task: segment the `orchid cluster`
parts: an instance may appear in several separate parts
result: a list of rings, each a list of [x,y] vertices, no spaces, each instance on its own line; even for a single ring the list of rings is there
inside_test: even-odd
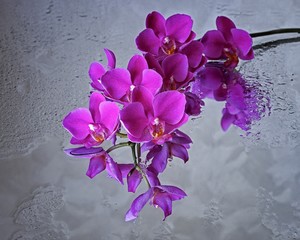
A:
[[[161,184],[159,176],[166,169],[168,161],[176,157],[181,159],[186,163],[189,159],[188,150],[192,143],[191,137],[179,130],[193,116],[199,116],[204,105],[204,100],[208,98],[226,102],[221,123],[223,130],[227,130],[231,124],[247,130],[253,120],[259,119],[259,114],[256,110],[256,104],[251,101],[247,101],[248,94],[245,82],[241,76],[235,69],[238,64],[239,60],[253,60],[252,40],[248,32],[237,28],[229,18],[222,16],[218,17],[216,21],[217,29],[208,31],[202,38],[196,40],[196,33],[192,30],[193,22],[190,16],[183,14],[175,14],[166,19],[159,12],[151,12],[146,19],[146,27],[137,37],[135,41],[138,49],[143,53],[131,57],[126,68],[116,68],[116,55],[110,50],[104,49],[107,59],[107,67],[96,61],[90,65],[89,74],[93,91],[89,100],[89,108],[79,108],[72,111],[64,118],[63,125],[72,135],[70,143],[81,147],[65,150],[70,156],[88,158],[90,161],[86,175],[92,178],[105,170],[109,176],[115,179],[123,185],[126,180],[129,192],[135,193],[143,179],[149,189],[137,197],[132,203],[125,217],[126,221],[135,219],[145,205],[149,203],[162,209],[164,213],[164,219],[172,213],[172,202],[184,198],[187,194],[178,187]],[[116,162],[110,154],[114,150],[123,147],[131,148],[133,162]],[[111,140],[112,146],[106,150],[100,145],[107,140]]]

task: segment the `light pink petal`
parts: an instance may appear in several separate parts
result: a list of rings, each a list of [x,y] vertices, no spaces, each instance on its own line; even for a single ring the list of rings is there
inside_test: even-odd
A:
[[[127,132],[132,135],[136,138],[138,138],[143,137],[141,136],[145,134],[145,131],[148,126],[148,119],[145,114],[144,108],[142,104],[138,102],[133,102],[128,105],[123,109],[120,112],[120,118],[123,125]]]
[[[132,84],[130,74],[128,70],[124,69],[114,69],[112,70],[107,72],[103,75],[102,79],[102,83],[106,90],[112,98],[118,100],[122,98],[127,92]]]
[[[160,94],[156,95],[153,102],[154,116],[159,118],[159,119],[164,121],[169,124],[175,124],[177,123],[181,120],[185,113],[185,106],[186,102],[185,95],[177,91],[165,91],[167,92],[158,93]]]
[[[94,122],[93,119],[89,110],[85,108],[78,108],[69,113],[64,119],[63,122],[63,126],[71,133],[73,137],[80,140],[86,138],[89,134],[89,124]]]
[[[146,29],[140,33],[136,39],[136,44],[139,50],[146,52],[153,53],[151,54],[157,55],[158,53],[159,47],[161,46],[161,42],[159,38],[157,37],[152,29],[148,28]]]
[[[130,60],[127,68],[130,73],[132,81],[132,82],[134,85],[138,85],[141,83],[142,79],[143,70],[148,69],[148,65],[144,57],[139,55],[134,55]]]
[[[228,17],[222,16],[218,16],[216,20],[217,29],[223,33],[223,35],[227,41],[231,41],[231,29],[236,28],[236,27],[232,20],[231,21]]]
[[[128,192],[133,192],[134,194],[137,188],[141,182],[142,180],[142,176],[140,172],[135,169],[131,174],[127,176],[128,190]]]
[[[154,95],[159,92],[160,89],[162,85],[162,79],[161,75],[159,75],[156,71],[149,69],[145,69],[142,74],[142,80],[140,84],[146,88]]]
[[[98,90],[103,90],[103,86],[102,85],[99,81],[106,71],[104,67],[100,63],[96,62],[92,62],[89,69],[89,75],[92,81],[92,87]]]
[[[153,191],[151,187],[148,191],[138,196],[132,203],[130,208],[127,212],[125,216],[125,221],[129,221],[135,219],[138,215],[139,213],[145,205],[150,199],[153,195]]]
[[[202,43],[200,41],[196,41],[196,40],[191,42],[187,45],[181,50],[181,53],[186,55],[187,56],[190,67],[194,68],[199,67],[200,64],[202,60],[202,56],[204,48]]]
[[[105,48],[104,51],[106,55],[108,64],[108,69],[110,70],[115,68],[116,64],[116,58],[114,53],[110,50]]]
[[[101,121],[100,123],[104,126],[105,126],[108,131],[108,139],[111,135],[116,129],[119,123],[119,108],[116,103],[112,102],[109,102],[105,101],[107,102],[102,102],[99,107],[101,117]]]
[[[169,37],[181,43],[183,43],[187,40],[191,33],[193,24],[193,21],[190,16],[183,14],[177,14],[170,16],[166,21],[166,32]]]
[[[206,32],[201,41],[204,47],[204,53],[208,59],[219,59],[222,57],[223,51],[224,48],[226,43],[224,38],[221,32],[217,30],[211,30],[207,32]]]
[[[172,78],[177,82],[182,82],[187,78],[188,72],[188,60],[187,56],[179,53],[176,53],[164,59],[162,63],[162,67],[164,71],[165,75],[168,79]]]
[[[165,26],[165,18],[159,13],[155,11],[151,12],[153,13],[148,14],[147,18],[146,19],[146,28],[151,28],[158,37],[162,37],[166,35]]]
[[[93,92],[90,97],[89,105],[89,109],[93,118],[95,123],[99,123],[100,119],[100,117],[99,106],[101,102],[105,101],[105,99],[103,95],[97,92]]]
[[[90,177],[91,179],[103,171],[106,167],[106,163],[105,158],[106,160],[106,155],[104,154],[100,154],[102,155],[97,155],[91,158],[90,161],[88,169],[86,173],[86,175]]]
[[[251,58],[249,59],[247,56],[252,49],[252,39],[248,32],[245,31],[241,29],[232,29],[231,31],[233,39],[233,41],[238,49],[239,51],[239,57],[244,60],[248,60],[253,59]]]

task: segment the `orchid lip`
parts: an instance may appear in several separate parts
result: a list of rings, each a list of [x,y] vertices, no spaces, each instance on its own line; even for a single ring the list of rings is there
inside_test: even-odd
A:
[[[89,124],[90,133],[93,139],[97,142],[102,143],[106,138],[106,133],[105,129],[100,125],[102,124]]]
[[[162,48],[163,52],[168,55],[170,55],[174,53],[175,53],[176,48],[176,44],[174,40],[170,39],[169,37],[165,37],[163,40],[163,44],[161,48]]]

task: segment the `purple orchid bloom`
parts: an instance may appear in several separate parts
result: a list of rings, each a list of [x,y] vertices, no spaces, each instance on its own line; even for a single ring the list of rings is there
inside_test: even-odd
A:
[[[228,18],[224,16],[219,16],[216,20],[217,30],[211,30],[205,33],[205,34],[201,40],[204,46],[204,53],[207,58],[213,60],[226,59],[225,65],[232,68],[236,67],[239,61],[239,58],[243,60],[250,60],[254,58],[254,53],[252,47],[252,39],[248,32],[241,29],[237,29],[234,23]]]
[[[185,192],[179,188],[174,186],[162,185],[158,186],[157,186],[149,188],[149,190],[144,193],[140,195],[133,201],[131,206],[129,210],[127,212],[125,217],[125,221],[129,221],[134,219],[137,218],[139,213],[146,204],[146,203],[150,201],[150,204],[156,206],[154,207],[159,207],[163,210],[164,214],[164,221],[172,212],[172,202],[178,200],[179,200],[187,196]]]
[[[78,147],[80,148],[76,148],[66,149],[65,152],[70,156],[80,158],[90,158],[90,161],[88,169],[86,173],[86,175],[92,179],[93,178],[100,173],[105,170],[110,177],[115,179],[122,184],[123,184],[123,182],[121,170],[118,164],[100,147],[98,148],[94,148]]]
[[[142,86],[146,88],[154,95],[159,91],[162,85],[162,77],[155,71],[151,69],[148,69],[148,65],[144,57],[139,55],[135,55],[129,61],[127,69],[116,68],[106,72],[102,77],[102,83],[106,93],[107,97],[122,102],[130,102],[133,89],[137,86]]]
[[[146,22],[146,29],[142,31],[136,39],[136,43],[138,47],[141,51],[147,52],[157,56],[160,55],[170,55],[178,51],[179,47],[195,38],[195,34],[192,30],[193,21],[190,16],[183,14],[177,14],[173,15],[166,19],[159,13],[155,11],[147,15]]]
[[[89,70],[89,75],[92,81],[91,86],[95,89],[103,92],[104,90],[104,88],[101,81],[102,76],[104,75],[107,70],[110,70],[115,68],[116,64],[116,58],[114,54],[111,50],[107,49],[104,49],[105,54],[106,54],[108,65],[106,69],[105,68],[101,63],[97,62],[95,62],[91,63]]]
[[[109,139],[113,139],[115,134],[119,127],[119,109],[116,103],[106,101],[104,97],[100,93],[94,92],[90,97],[89,109],[84,108],[80,108],[76,109],[71,112],[65,117],[63,121],[63,126],[72,134],[71,144],[81,144],[88,148],[93,146],[100,145],[104,140]]]
[[[202,106],[206,105],[205,104],[204,101],[203,101],[195,94],[191,92],[185,92],[186,101],[185,112],[190,116],[196,116],[200,115]]]
[[[120,119],[128,134],[128,138],[133,142],[139,143],[144,142],[153,141],[157,143],[163,143],[169,137],[172,132],[187,122],[188,116],[185,112],[185,106],[186,102],[184,94],[177,91],[168,91],[160,93],[154,96],[146,89],[138,87],[134,89],[132,96],[132,103],[128,104],[120,113]]]

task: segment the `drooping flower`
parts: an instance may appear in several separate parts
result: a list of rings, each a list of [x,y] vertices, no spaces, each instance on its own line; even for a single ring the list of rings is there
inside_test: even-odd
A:
[[[125,221],[129,221],[134,219],[137,218],[139,213],[146,204],[146,203],[150,201],[150,205],[151,204],[162,209],[164,213],[164,221],[172,212],[172,202],[178,200],[179,200],[187,196],[185,192],[179,188],[174,186],[162,185],[158,186],[157,186],[149,188],[149,190],[144,193],[140,195],[133,201],[131,206],[129,210],[127,212],[125,217]]]
[[[151,69],[148,69],[148,65],[144,57],[139,55],[135,55],[129,61],[127,69],[116,68],[106,72],[102,77],[102,83],[105,90],[106,96],[114,100],[117,100],[123,102],[130,102],[133,89],[137,86],[142,86],[146,88],[154,95],[159,91],[162,85],[162,77],[155,71]]]
[[[84,108],[80,108],[76,109],[71,112],[65,117],[63,121],[63,126],[72,134],[71,144],[81,144],[88,148],[92,146],[100,145],[104,140],[113,138],[115,133],[118,129],[119,125],[119,109],[116,103],[106,101],[104,97],[100,93],[94,92],[90,97],[89,109]]]
[[[188,116],[185,112],[185,104],[186,102],[184,94],[177,91],[168,91],[160,93],[155,96],[153,96],[147,89],[138,87],[134,89],[132,97],[132,103],[128,104],[120,113],[120,119],[128,134],[128,138],[133,142],[137,142],[137,143],[150,141],[159,142],[163,142],[169,138],[169,134],[187,122]]]
[[[235,24],[228,18],[224,16],[219,16],[216,20],[217,30],[211,30],[205,33],[201,40],[204,46],[204,52],[205,56],[209,59],[215,60],[224,59],[226,60],[225,65],[232,68],[236,67],[239,61],[239,58],[243,60],[250,60],[254,58],[254,55],[252,47],[252,39],[248,32],[244,30],[236,28]]]

